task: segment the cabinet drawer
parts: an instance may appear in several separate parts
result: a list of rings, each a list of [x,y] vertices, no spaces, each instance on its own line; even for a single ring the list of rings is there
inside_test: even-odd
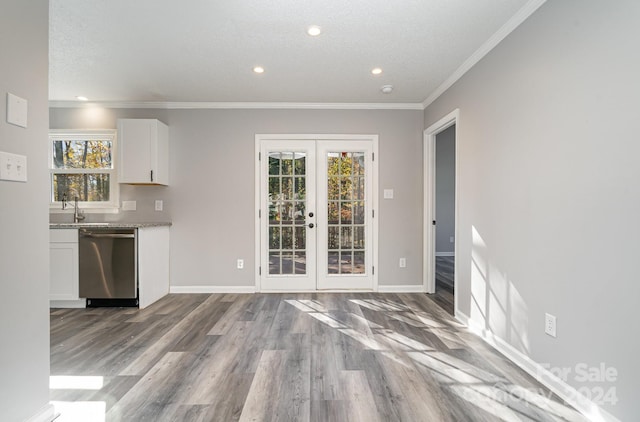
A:
[[[50,229],[50,242],[67,243],[78,243],[78,229]]]

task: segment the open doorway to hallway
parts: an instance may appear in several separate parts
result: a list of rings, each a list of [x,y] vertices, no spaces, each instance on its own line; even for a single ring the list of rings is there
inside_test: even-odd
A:
[[[450,314],[455,316],[458,299],[456,292],[456,248],[458,207],[457,200],[457,125],[460,111],[456,109],[428,127],[424,133],[424,234],[424,266],[423,271],[424,289],[438,305]]]
[[[435,143],[435,263],[435,294],[433,298],[439,305],[452,315],[454,314],[454,295],[455,241],[455,173],[456,126],[455,124],[436,134]]]

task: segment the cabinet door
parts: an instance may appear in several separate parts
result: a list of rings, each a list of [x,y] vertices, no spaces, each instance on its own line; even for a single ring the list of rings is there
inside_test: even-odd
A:
[[[50,243],[50,300],[75,300],[79,299],[78,291],[79,287],[78,270],[78,243]]]
[[[169,243],[170,239],[169,232],[169,227],[163,226],[159,227],[138,228],[138,272],[139,276],[138,280],[139,292],[139,308],[143,309],[169,293],[170,277],[170,270],[169,266],[170,254]]]
[[[118,138],[120,163],[119,164],[119,183],[168,185],[168,126],[155,119],[118,119]]]
[[[151,165],[153,172],[153,183],[161,185],[169,185],[168,150],[168,127],[161,122],[156,120],[155,123],[155,129],[152,130],[151,153]]]
[[[118,144],[120,161],[119,164],[119,183],[152,183],[151,178],[151,154],[152,124],[153,120],[147,119],[120,119],[118,122]]]

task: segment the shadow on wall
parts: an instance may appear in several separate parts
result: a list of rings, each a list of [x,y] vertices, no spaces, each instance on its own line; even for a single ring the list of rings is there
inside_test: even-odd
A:
[[[470,319],[484,330],[500,338],[525,355],[529,355],[530,347],[527,329],[528,321],[528,310],[527,305],[515,286],[509,279],[508,275],[492,262],[489,248],[475,226],[472,226],[471,296]]]

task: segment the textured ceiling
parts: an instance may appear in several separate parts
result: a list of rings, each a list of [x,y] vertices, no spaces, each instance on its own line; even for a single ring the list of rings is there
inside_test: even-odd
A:
[[[421,103],[430,95],[526,4],[527,0],[216,0],[51,0],[50,5],[50,101],[67,101],[81,94],[95,101],[140,102],[295,102],[330,103]],[[307,36],[306,28],[312,24],[320,26],[324,32],[318,37]],[[392,94],[383,94],[379,88],[387,83],[395,86]],[[254,74],[252,68],[258,64],[266,69],[263,75]],[[382,67],[383,73],[377,76],[370,74],[372,67]]]

